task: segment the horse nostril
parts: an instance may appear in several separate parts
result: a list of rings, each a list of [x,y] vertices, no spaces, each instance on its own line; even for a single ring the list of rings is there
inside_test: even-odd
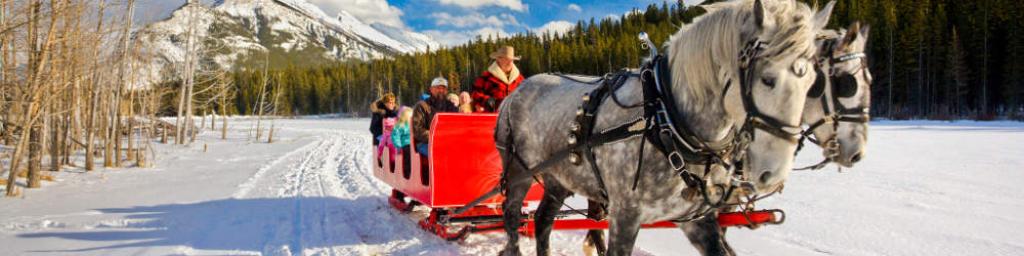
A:
[[[856,153],[851,159],[851,163],[856,163],[860,161],[862,156],[861,153]]]
[[[772,172],[766,172],[762,174],[760,178],[761,183],[768,183],[769,179],[773,176]]]

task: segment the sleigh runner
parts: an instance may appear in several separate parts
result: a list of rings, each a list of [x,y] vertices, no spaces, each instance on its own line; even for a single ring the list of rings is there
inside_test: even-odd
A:
[[[501,175],[501,160],[496,149],[493,133],[497,118],[496,114],[462,114],[438,113],[431,125],[430,157],[424,157],[412,150],[400,153],[394,157],[394,162],[387,161],[389,152],[374,155],[374,176],[394,188],[388,202],[394,208],[404,213],[412,211],[415,206],[421,205],[430,209],[429,216],[419,221],[420,227],[446,240],[460,240],[474,233],[500,232],[504,226],[501,205],[504,199],[500,194],[482,198],[498,186]],[[778,210],[719,213],[718,217],[719,227],[756,227],[761,225],[782,223],[785,217],[783,212]],[[591,230],[608,228],[608,221],[587,218],[585,211],[563,207],[554,223],[554,230]],[[531,237],[534,233],[533,211],[523,211],[523,223],[518,231]],[[525,203],[535,205],[543,198],[543,188],[535,182],[528,193]],[[644,224],[642,228],[677,228],[676,224],[669,221]],[[404,164],[402,154],[411,154],[408,169]]]

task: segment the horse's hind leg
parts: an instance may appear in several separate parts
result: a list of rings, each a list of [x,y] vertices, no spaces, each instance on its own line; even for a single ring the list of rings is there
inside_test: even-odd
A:
[[[607,253],[607,246],[605,242],[604,230],[589,230],[584,241],[584,255],[589,255],[605,256]],[[596,220],[604,220],[607,216],[603,204],[588,199],[588,208],[587,217]]]
[[[518,244],[519,236],[518,232],[520,227],[522,215],[522,205],[529,188],[530,183],[525,185],[511,186],[507,188],[506,198],[503,204],[503,218],[505,230],[508,237],[508,240],[504,250],[502,251],[501,255],[520,255]]]
[[[535,221],[537,245],[537,256],[550,254],[549,249],[550,244],[549,240],[553,225],[555,219],[560,210],[565,198],[571,193],[551,178],[545,177],[544,192],[544,196],[538,206]]]
[[[712,212],[699,220],[681,224],[680,227],[694,246],[701,254],[706,256],[731,255],[735,255],[732,249],[724,239],[724,230],[718,224],[716,213]]]
[[[521,224],[522,214],[522,208],[525,197],[531,185],[531,182],[518,182],[514,180],[509,180],[506,189],[505,200],[503,203],[503,216],[504,226],[508,239],[507,243],[500,255],[520,255],[518,244],[519,236],[518,232]],[[525,172],[518,168],[510,166],[503,175],[507,178],[512,177],[516,177]]]

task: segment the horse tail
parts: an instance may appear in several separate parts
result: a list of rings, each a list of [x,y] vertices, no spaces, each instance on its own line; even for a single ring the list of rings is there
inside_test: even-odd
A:
[[[517,157],[514,148],[514,133],[512,119],[513,117],[510,110],[515,105],[513,101],[505,101],[498,110],[498,115],[494,133],[494,138],[495,144],[502,162],[502,168],[501,177],[499,185],[502,194],[505,195],[508,188],[507,183],[510,170],[514,165],[513,163]]]
[[[498,108],[498,118],[494,133],[494,139],[497,149],[502,153],[507,150],[511,149],[511,145],[515,142],[512,139],[513,136],[511,116],[509,109],[513,106],[512,102],[502,104],[506,106]]]

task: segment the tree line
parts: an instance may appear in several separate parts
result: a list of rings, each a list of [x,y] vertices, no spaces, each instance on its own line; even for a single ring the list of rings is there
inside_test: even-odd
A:
[[[838,0],[830,28],[842,28],[857,20],[872,26],[868,52],[871,56],[870,69],[874,75],[872,112],[876,117],[950,119],[956,118],[989,119],[1000,117],[1021,118],[1024,91],[1024,0],[988,0],[966,1],[944,0]],[[281,108],[291,114],[364,113],[369,102],[386,92],[394,92],[403,104],[411,104],[424,92],[430,80],[440,75],[452,80],[455,90],[464,90],[489,64],[488,53],[502,45],[513,45],[524,59],[517,64],[526,75],[548,72],[557,72],[599,75],[626,67],[637,67],[645,54],[635,36],[642,31],[648,32],[656,43],[662,43],[683,24],[704,13],[700,7],[686,5],[678,1],[674,3],[653,4],[620,17],[579,21],[573,29],[563,34],[524,33],[505,38],[477,38],[463,45],[369,61],[352,61],[311,68],[292,67],[277,69],[266,74],[257,70],[234,72],[235,86],[240,93],[234,105],[238,113],[249,113],[264,75],[270,75],[271,87],[282,91]]]

